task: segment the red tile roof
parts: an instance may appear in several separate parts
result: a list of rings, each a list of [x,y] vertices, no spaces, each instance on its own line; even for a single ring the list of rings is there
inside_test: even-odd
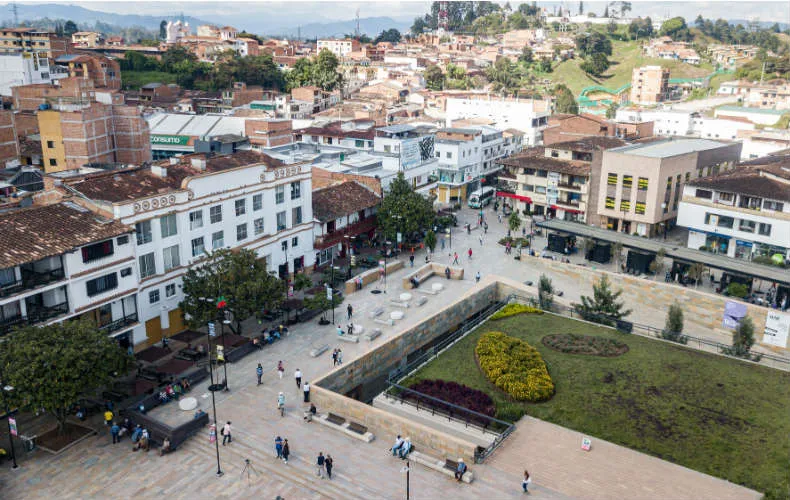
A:
[[[354,181],[350,181],[313,191],[312,196],[312,201],[314,217],[321,222],[331,221],[343,216],[349,215],[362,210],[376,206],[380,203],[380,198],[369,189]]]

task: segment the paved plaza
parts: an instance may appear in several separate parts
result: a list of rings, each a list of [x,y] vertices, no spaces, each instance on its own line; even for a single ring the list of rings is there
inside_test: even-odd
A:
[[[529,267],[529,260],[516,262],[495,243],[506,231],[505,223],[489,219],[490,228],[481,247],[477,231],[468,236],[459,229],[464,220],[475,216],[466,209],[453,236],[453,251],[457,250],[466,269],[465,281],[442,281],[447,288],[421,308],[407,309],[405,318],[393,327],[382,327],[383,335],[374,341],[355,344],[337,342],[333,325],[319,326],[316,321],[295,325],[283,340],[228,366],[230,392],[217,392],[218,421],[232,421],[234,442],[220,449],[223,477],[217,478],[214,445],[209,442],[207,429],[188,440],[175,452],[160,458],[157,450],[132,452],[128,439],[114,446],[106,429],[55,457],[38,450],[14,472],[5,463],[0,472],[0,499],[120,497],[229,498],[339,499],[405,498],[406,485],[405,462],[392,457],[388,450],[395,436],[379,435],[369,444],[315,423],[305,423],[302,418],[302,395],[295,385],[292,372],[299,367],[308,382],[332,370],[331,347],[341,347],[345,363],[384,343],[402,331],[422,321],[437,305],[451,302],[475,286],[475,272],[537,282],[540,272]],[[471,466],[476,478],[472,485],[460,484],[445,476],[413,463],[409,474],[411,499],[459,498],[507,499],[524,497],[519,483],[525,467],[535,477],[529,497],[544,499],[650,499],[654,498],[735,499],[760,498],[754,491],[594,438],[591,452],[580,450],[582,434],[525,416],[515,431],[485,464]],[[385,306],[388,299],[401,291],[401,278],[411,270],[408,266],[388,278],[387,295],[373,295],[366,289],[347,298],[354,308],[354,321],[369,330],[375,326],[367,316],[375,307]],[[335,468],[332,481],[316,477],[314,463],[319,450],[334,457]],[[638,322],[660,326],[666,314],[623,297],[638,312]],[[274,438],[279,435],[289,440],[292,458],[287,465],[274,457]],[[554,284],[571,300],[592,292],[557,279]],[[206,381],[192,389],[202,409],[211,412]],[[286,393],[286,415],[282,418],[275,409],[279,391]],[[331,349],[315,359],[309,356],[310,349],[328,343]],[[265,369],[263,386],[256,386],[255,368],[260,361]],[[170,403],[162,411],[171,412],[167,419],[179,418],[177,405]],[[287,372],[281,381],[276,373],[277,361],[283,360]],[[338,323],[346,325],[345,303],[337,309]],[[446,263],[449,244],[443,254],[438,245],[436,259]],[[247,458],[252,465],[249,475],[241,473]],[[248,320],[246,334],[259,327]],[[470,246],[474,253],[470,262],[465,253]],[[699,336],[705,332],[687,332]]]

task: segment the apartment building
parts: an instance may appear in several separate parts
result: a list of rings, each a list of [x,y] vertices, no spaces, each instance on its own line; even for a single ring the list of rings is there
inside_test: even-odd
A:
[[[134,249],[139,274],[140,324],[134,331],[134,343],[155,342],[184,328],[183,315],[179,307],[183,297],[181,281],[187,269],[205,258],[205,252],[222,248],[246,248],[255,251],[270,271],[284,278],[296,271],[312,266],[314,261],[312,197],[310,167],[304,164],[285,165],[267,155],[253,151],[240,151],[229,155],[207,155],[197,154],[165,160],[149,167],[138,167],[63,180],[64,190],[78,193],[81,198],[90,201],[96,210],[113,214],[116,220],[135,228]]]
[[[630,101],[637,104],[651,105],[667,100],[669,93],[668,85],[669,79],[669,69],[658,66],[646,66],[633,69],[630,96]]]
[[[446,102],[446,109],[445,116],[447,125],[453,128],[455,120],[482,119],[487,120],[488,124],[500,130],[515,129],[524,133],[524,147],[531,147],[542,143],[542,134],[548,124],[548,119],[551,111],[549,102],[523,99],[497,98],[489,95],[471,96],[463,98],[447,97]]]
[[[435,133],[432,127],[417,126],[409,124],[398,124],[376,129],[373,151],[375,156],[381,157],[383,169],[403,173],[406,179],[415,187],[428,183],[430,175],[435,174],[438,164],[438,160],[435,156]]]
[[[57,66],[49,64],[49,60],[46,56],[35,53],[1,53],[0,58],[0,96],[12,96],[12,88],[32,84],[52,84],[56,79],[68,76],[66,72]]]
[[[257,119],[249,118],[245,120],[244,131],[244,135],[249,138],[250,143],[254,149],[261,151],[263,148],[267,148],[284,145],[293,142],[292,120],[276,119]]]
[[[72,35],[71,40],[73,45],[77,47],[82,47],[93,48],[101,44],[102,38],[101,33],[93,32],[77,32]]]
[[[117,60],[98,54],[86,53],[62,54],[54,60],[55,64],[62,67],[67,73],[69,77],[75,78],[79,78],[92,81],[96,89],[121,89],[121,75],[120,66]]]
[[[336,145],[366,151],[373,150],[376,132],[374,120],[350,120],[348,121],[334,121],[322,124],[315,124],[305,128],[294,130],[294,141],[316,144]]]
[[[354,39],[319,39],[317,42],[317,53],[324,49],[328,50],[334,54],[339,58],[343,58],[344,57],[352,52],[356,52],[360,50],[361,46],[360,42]]]
[[[67,38],[57,37],[55,33],[34,28],[22,27],[15,28],[0,28],[0,54],[11,53],[35,53],[53,59],[71,51],[70,42]]]
[[[132,331],[139,323],[137,296],[137,267],[135,263],[133,238],[134,228],[121,222],[100,216],[71,201],[38,207],[32,207],[0,214],[0,298],[0,335],[5,335],[15,326],[48,324],[65,320],[88,319],[125,347],[132,345]]]
[[[565,114],[554,114],[549,119],[547,128],[543,132],[543,144],[548,145],[560,142],[572,141],[591,136],[616,137],[624,139],[635,139],[652,137],[655,122],[638,120],[636,116],[630,121],[608,120],[592,114],[581,114],[577,115]]]
[[[739,159],[742,145],[738,143],[728,143],[704,139],[666,139],[633,144],[604,151],[600,173],[594,168],[591,175],[601,180],[597,194],[598,226],[645,237],[663,233],[675,226],[684,183],[696,178],[718,174],[732,168]]]
[[[47,173],[75,169],[93,163],[122,163],[139,165],[152,159],[148,125],[138,109],[120,104],[106,104],[79,99],[68,101],[63,99],[44,110],[40,110],[37,115],[44,162],[44,168]]]
[[[689,228],[688,247],[706,250],[739,259],[750,260],[758,256],[771,257],[777,254],[790,260],[790,158],[781,157],[774,160],[765,159],[765,164],[739,166],[721,175],[694,179],[684,186],[678,217],[678,225]]]

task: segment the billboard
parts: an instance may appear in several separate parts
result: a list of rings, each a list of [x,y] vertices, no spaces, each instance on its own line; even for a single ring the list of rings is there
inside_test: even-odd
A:
[[[150,141],[152,145],[186,146],[192,145],[192,136],[172,135],[150,134]]]
[[[408,169],[416,167],[422,163],[435,157],[434,149],[435,145],[433,136],[423,136],[423,137],[408,139],[401,142],[400,147],[400,164],[402,169]]]
[[[790,334],[790,314],[782,313],[772,310],[767,313],[763,339],[763,343],[784,348],[788,347],[787,346],[788,335]]]
[[[747,310],[746,304],[734,301],[728,301],[725,303],[725,307],[722,324],[726,328],[734,329],[738,327],[741,319],[746,316]]]

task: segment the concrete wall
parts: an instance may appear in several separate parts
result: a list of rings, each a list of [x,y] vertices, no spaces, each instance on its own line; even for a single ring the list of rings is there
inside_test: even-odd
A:
[[[379,279],[379,268],[377,267],[365,272],[345,282],[345,296],[358,291],[356,288],[355,280],[358,276],[362,279],[363,287],[375,282]],[[393,273],[403,268],[405,262],[397,260],[387,261],[385,268],[387,273]]]
[[[449,266],[442,264],[432,262],[422,266],[415,271],[402,278],[402,287],[407,290],[414,288],[410,280],[413,277],[421,277],[427,274],[434,275],[444,278],[445,269],[449,267],[450,269],[450,278],[456,280],[463,280],[464,276],[464,269],[460,267]]]

